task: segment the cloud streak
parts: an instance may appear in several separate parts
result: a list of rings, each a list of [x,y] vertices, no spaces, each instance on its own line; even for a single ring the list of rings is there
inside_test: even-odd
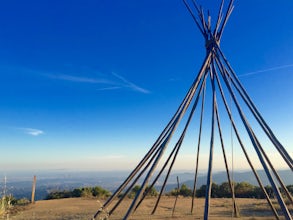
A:
[[[111,86],[113,87],[108,87],[96,89],[99,91],[112,90],[122,89],[121,88],[120,86]]]
[[[38,129],[28,128],[17,128],[21,130],[26,134],[33,136],[38,136],[44,134],[44,131]]]
[[[69,74],[55,73],[44,71],[42,71],[19,67],[16,70],[22,71],[36,75],[54,80],[66,81],[68,82],[77,83],[92,84],[101,86],[101,88],[97,88],[98,91],[116,90],[121,89],[126,89],[131,90],[135,92],[146,94],[152,93],[150,91],[146,89],[141,87],[122,76],[116,73],[111,72],[113,73],[107,74],[103,73],[92,70],[90,70],[90,73],[87,73],[87,76],[79,74]],[[92,76],[96,76],[97,77],[92,77]],[[88,69],[85,71],[89,71]]]
[[[103,87],[96,90],[103,91],[110,90],[125,89],[129,89],[133,91],[145,94],[149,94],[151,92],[150,91],[139,86],[116,73],[112,73],[111,75],[113,79],[111,79],[111,77],[104,74],[105,77],[97,78],[83,77],[65,74],[42,74],[45,76],[52,79],[62,80],[64,81],[80,83],[87,83],[101,85],[105,85],[108,87]]]
[[[143,87],[140,87],[133,83],[127,80],[123,77],[122,76],[117,74],[117,73],[112,72],[113,75],[123,83],[122,85],[124,85],[124,87],[127,87],[131,89],[132,90],[142,93],[147,94],[151,92],[147,90],[142,88]]]
[[[289,65],[285,65],[273,67],[261,70],[259,70],[255,71],[242,74],[238,75],[240,77],[244,77],[248,76],[255,75],[262,73],[276,70],[283,69],[291,67],[293,67],[293,64],[287,64]]]
[[[114,82],[104,79],[99,79],[83,77],[74,76],[70,75],[62,74],[58,75],[50,74],[45,74],[47,77],[55,79],[67,81],[74,82],[84,83],[101,84],[114,84]]]

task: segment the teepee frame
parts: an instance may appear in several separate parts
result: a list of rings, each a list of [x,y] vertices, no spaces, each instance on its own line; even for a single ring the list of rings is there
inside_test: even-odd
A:
[[[206,56],[198,74],[176,112],[172,118],[153,145],[144,157],[121,185],[97,212],[94,216],[94,219],[106,212],[107,216],[111,216],[116,209],[135,185],[142,182],[140,190],[138,191],[123,218],[124,220],[128,219],[131,215],[140,205],[148,193],[147,187],[150,183],[149,191],[156,184],[164,171],[166,171],[160,192],[151,214],[155,213],[159,204],[162,195],[185,136],[196,109],[199,105],[200,110],[199,131],[197,145],[196,163],[194,181],[193,194],[191,202],[191,213],[193,212],[198,172],[202,132],[203,117],[206,92],[206,86],[209,77],[211,87],[212,101],[211,128],[209,152],[209,158],[206,188],[204,216],[205,220],[209,219],[211,193],[212,191],[212,182],[214,143],[216,128],[217,126],[228,181],[232,196],[233,206],[233,215],[238,218],[239,212],[236,202],[233,183],[233,178],[231,178],[231,170],[228,164],[222,132],[217,93],[220,96],[230,122],[234,133],[248,163],[276,219],[281,218],[272,202],[256,170],[237,127],[231,109],[226,98],[228,94],[233,102],[251,143],[263,168],[273,190],[276,198],[281,209],[281,214],[288,220],[293,220],[284,199],[286,196],[289,203],[293,204],[293,199],[273,165],[265,150],[261,144],[254,130],[240,104],[239,97],[246,106],[263,131],[287,165],[293,172],[293,163],[292,159],[286,150],[276,137],[261,115],[243,87],[234,71],[224,55],[220,47],[220,41],[225,27],[234,7],[232,0],[225,6],[224,0],[221,1],[217,18],[215,25],[212,28],[211,17],[209,13],[206,21],[203,9],[193,0],[191,4],[184,0],[184,3],[205,40]],[[164,162],[163,157],[172,137],[185,114],[189,114],[178,140]],[[156,170],[160,161],[163,164],[161,168]],[[110,211],[105,211],[110,207]],[[223,13],[225,7],[227,10]],[[280,189],[284,192],[282,195]]]

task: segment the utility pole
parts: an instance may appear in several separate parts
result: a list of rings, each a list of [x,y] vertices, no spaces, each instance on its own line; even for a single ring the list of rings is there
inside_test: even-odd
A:
[[[36,182],[36,176],[34,176],[33,181],[32,189],[31,202],[33,205],[35,202],[35,196]]]

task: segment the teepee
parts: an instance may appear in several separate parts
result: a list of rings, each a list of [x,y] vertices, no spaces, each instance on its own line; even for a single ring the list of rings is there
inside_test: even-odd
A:
[[[205,220],[209,219],[211,195],[212,191],[212,179],[214,159],[215,135],[219,138],[218,144],[222,154],[232,199],[232,210],[234,218],[240,215],[235,196],[232,175],[234,170],[229,165],[224,138],[219,109],[223,109],[231,128],[231,134],[233,133],[245,160],[251,169],[274,215],[278,220],[282,215],[288,220],[292,219],[287,203],[293,204],[292,197],[274,166],[268,155],[268,151],[261,142],[259,137],[255,131],[257,128],[263,132],[262,136],[266,137],[289,169],[293,172],[293,161],[289,154],[284,147],[278,140],[271,129],[261,115],[249,96],[220,48],[220,43],[223,31],[234,8],[232,0],[227,3],[222,0],[220,5],[216,22],[212,24],[210,14],[205,12],[194,0],[190,3],[183,1],[205,41],[206,54],[200,70],[176,112],[152,146],[140,162],[121,185],[97,212],[94,216],[94,220],[105,215],[110,218],[116,209],[125,200],[126,196],[136,184],[141,183],[140,187],[129,206],[121,218],[128,219],[131,215],[142,203],[148,192],[161,179],[160,192],[150,215],[155,213],[159,205],[169,177],[180,151],[188,130],[198,108],[198,133],[196,139],[194,165],[195,169],[193,193],[191,200],[191,213],[193,212],[194,206],[196,186],[198,175],[199,160],[201,156],[200,151],[204,146],[208,150],[209,154],[206,185],[205,202],[203,215]],[[281,211],[277,211],[261,179],[249,152],[246,146],[248,141],[272,188]],[[204,136],[209,138],[209,144],[202,144],[203,130],[204,114],[207,104],[211,114],[209,118],[210,131]],[[210,98],[207,98],[207,89],[210,89]],[[242,129],[238,129],[240,121]],[[206,101],[210,99],[209,106]],[[247,138],[243,137],[244,132]]]

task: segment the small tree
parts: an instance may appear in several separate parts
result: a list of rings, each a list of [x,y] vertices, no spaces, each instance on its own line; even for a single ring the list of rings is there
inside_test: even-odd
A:
[[[185,197],[192,196],[192,191],[186,184],[182,184],[180,190],[179,191],[179,195],[181,195]]]
[[[95,198],[96,197],[103,199],[108,197],[112,194],[110,192],[102,188],[103,187],[95,186],[97,187],[93,187],[92,190],[92,194]]]
[[[199,197],[205,197],[206,191],[206,185],[202,185],[196,192],[196,196]]]
[[[54,199],[68,198],[72,197],[71,195],[71,191],[67,191],[65,190],[63,191],[53,191],[48,194],[46,198],[47,200]]]
[[[265,195],[260,187],[256,186],[254,189],[254,197],[258,199],[264,199],[265,197]]]
[[[219,186],[218,195],[219,197],[224,198],[230,198],[231,196],[231,191],[230,184],[228,182],[224,182]]]
[[[213,198],[217,198],[221,197],[220,194],[219,185],[215,184],[217,183],[212,183],[211,192],[211,197]]]
[[[92,192],[92,188],[90,187],[85,187],[81,189],[81,197],[92,197],[93,196]]]
[[[82,190],[79,188],[77,188],[73,190],[72,193],[72,197],[81,197],[82,193]]]
[[[149,192],[148,193],[147,195],[150,196],[157,196],[158,194],[157,190],[153,187],[150,188],[150,186],[147,186],[145,190],[145,192]]]
[[[240,182],[242,183],[237,183],[235,187],[235,193],[237,197],[244,198],[250,198],[254,197],[254,188],[256,187],[247,182]]]
[[[141,186],[139,185],[135,185],[131,190],[128,195],[129,198],[134,198],[138,191],[140,190]]]
[[[144,192],[148,192],[147,196],[157,196],[158,194],[157,190],[154,187],[150,188],[150,186],[148,186],[146,187]],[[141,186],[139,185],[135,185],[132,189],[130,193],[128,195],[129,198],[134,198],[135,196],[141,188]]]

